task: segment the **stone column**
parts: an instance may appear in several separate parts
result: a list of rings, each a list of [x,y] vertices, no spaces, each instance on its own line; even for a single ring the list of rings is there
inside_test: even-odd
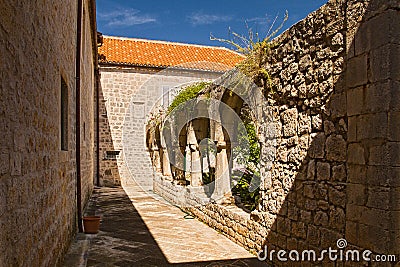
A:
[[[167,147],[163,147],[162,150],[162,174],[165,176],[172,176],[170,162]]]
[[[161,173],[162,171],[161,163],[160,152],[159,148],[157,146],[153,146],[152,148],[153,154],[153,165],[158,173]]]
[[[191,185],[194,186],[202,186],[202,176],[201,161],[199,149],[198,145],[192,144],[191,146],[190,144],[191,154]]]
[[[171,154],[172,158],[172,163],[171,170],[174,175],[174,180],[175,184],[184,185],[186,184],[184,168],[185,163],[182,161],[181,157],[177,156],[183,153],[185,153],[183,149],[178,145],[173,145],[173,150]]]
[[[185,158],[184,173],[184,177],[187,181],[188,178],[190,180],[191,165],[191,151],[189,146],[188,144],[185,148]]]
[[[227,149],[227,144],[224,138],[223,132],[222,125],[216,122],[215,133],[216,139],[218,140],[216,145],[217,147],[216,163],[215,176],[215,187],[212,196],[213,200],[214,199],[219,203],[231,203],[232,199],[230,175],[228,154]]]
[[[231,202],[230,198],[232,197],[230,185],[231,182],[230,179],[229,163],[227,150],[227,146],[225,141],[219,141],[217,144],[216,168],[215,171],[215,188],[212,197],[214,199],[219,203]]]
[[[168,145],[169,145],[170,149],[172,145],[171,142],[171,133],[166,128],[168,127],[161,127],[160,132],[160,139],[162,154],[162,174],[165,176],[172,177],[171,165],[169,152]]]
[[[202,175],[200,157],[199,145],[197,143],[196,134],[193,126],[193,122],[190,122],[188,126],[187,139],[187,143],[188,147],[190,150],[190,184],[193,186],[201,186],[202,184]]]

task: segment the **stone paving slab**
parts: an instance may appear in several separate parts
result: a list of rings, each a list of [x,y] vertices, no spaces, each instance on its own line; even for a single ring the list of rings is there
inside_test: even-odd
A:
[[[89,234],[79,233],[78,233],[75,239],[71,245],[68,252],[62,265],[62,267],[72,267],[70,266],[79,267],[85,267],[87,264],[87,255],[89,248],[91,239],[96,235]]]
[[[87,266],[266,266],[253,255],[227,238],[196,219],[188,216],[177,207],[171,205],[156,195],[143,191],[135,185],[125,186],[125,190],[120,187],[116,188],[97,188],[92,199],[96,199],[96,215],[102,216],[100,232],[92,237],[87,253]]]

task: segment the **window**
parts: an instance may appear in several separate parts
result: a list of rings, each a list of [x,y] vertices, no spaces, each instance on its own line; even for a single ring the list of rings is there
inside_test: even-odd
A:
[[[61,104],[60,108],[61,112],[61,122],[60,126],[61,136],[61,150],[67,151],[68,149],[68,87],[64,79],[61,76]]]

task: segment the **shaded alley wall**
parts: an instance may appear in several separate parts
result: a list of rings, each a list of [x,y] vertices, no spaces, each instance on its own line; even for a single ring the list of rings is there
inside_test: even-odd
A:
[[[71,239],[77,230],[76,171],[75,142],[76,138],[75,117],[76,100],[75,93],[76,74],[75,70],[77,1],[43,1],[39,4],[35,1],[2,1],[0,13],[0,49],[2,57],[0,68],[0,130],[0,266],[56,266],[68,248]],[[82,199],[83,205],[88,198],[93,186],[93,93],[94,89],[93,78],[93,33],[91,1],[84,1],[84,11],[82,31],[82,41],[83,45],[81,66],[82,117]],[[65,133],[66,137],[63,149],[61,143],[61,89],[65,89]],[[62,86],[62,78],[65,82]]]
[[[265,163],[261,171],[263,176],[260,219],[261,223],[271,229],[265,242],[269,248],[299,249],[334,247],[338,238],[345,238],[349,244],[348,249],[368,249],[376,253],[399,253],[398,208],[396,195],[399,177],[396,173],[397,159],[398,120],[394,119],[399,104],[394,98],[399,88],[395,81],[400,77],[392,70],[398,68],[396,36],[400,26],[398,22],[400,15],[396,8],[397,2],[392,4],[373,1],[332,1],[290,29],[277,39],[281,44],[268,56],[264,65],[273,77],[275,95],[265,95],[271,101],[266,109],[266,114],[274,122],[277,145],[275,158],[270,166],[265,160],[268,156],[268,140],[264,141],[262,158]],[[268,138],[268,132],[261,132],[261,136]]]

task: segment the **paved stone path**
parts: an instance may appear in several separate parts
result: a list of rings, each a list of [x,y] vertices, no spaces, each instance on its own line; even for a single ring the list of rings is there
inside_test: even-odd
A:
[[[188,216],[177,207],[167,203],[161,198],[154,194],[145,192],[135,185],[125,186],[125,191],[121,188],[100,188],[96,189],[91,201],[91,210],[96,209],[96,215],[102,216],[100,231],[97,235],[79,235],[66,258],[63,266],[265,266],[246,250],[196,219]]]

